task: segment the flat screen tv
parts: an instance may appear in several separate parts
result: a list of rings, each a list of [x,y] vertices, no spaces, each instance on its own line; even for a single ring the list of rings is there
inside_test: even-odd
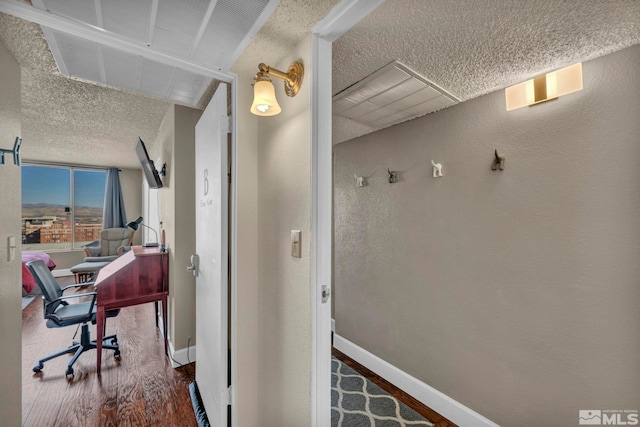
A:
[[[135,150],[142,167],[142,169],[149,187],[152,188],[158,189],[163,187],[163,184],[161,180],[158,172],[153,161],[149,157],[148,153],[144,144],[139,136],[136,146]]]

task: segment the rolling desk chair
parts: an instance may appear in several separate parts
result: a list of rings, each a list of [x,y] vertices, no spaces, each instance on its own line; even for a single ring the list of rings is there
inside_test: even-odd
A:
[[[26,263],[43,294],[44,312],[44,317],[47,321],[46,326],[50,328],[56,328],[74,325],[82,324],[81,338],[80,342],[74,342],[71,346],[40,359],[32,370],[37,373],[43,369],[44,362],[68,353],[75,353],[69,362],[66,373],[67,377],[72,377],[74,372],[73,365],[82,353],[88,350],[96,348],[96,341],[91,341],[88,322],[96,323],[96,292],[90,292],[66,296],[62,295],[67,289],[80,286],[81,285],[71,285],[61,289],[53,274],[42,260],[35,260]],[[114,357],[119,360],[120,352],[116,335],[111,335],[103,338],[102,348],[114,350]],[[69,304],[67,300],[82,297],[92,297],[91,301]],[[112,317],[118,314],[120,310],[113,310],[105,313],[105,317]]]

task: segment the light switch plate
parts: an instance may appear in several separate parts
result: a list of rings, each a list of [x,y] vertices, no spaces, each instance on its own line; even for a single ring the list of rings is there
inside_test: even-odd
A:
[[[8,239],[8,261],[11,261],[15,259],[16,253],[16,240],[15,236],[9,236]]]
[[[291,230],[291,256],[297,258],[301,258],[301,231],[299,230]]]

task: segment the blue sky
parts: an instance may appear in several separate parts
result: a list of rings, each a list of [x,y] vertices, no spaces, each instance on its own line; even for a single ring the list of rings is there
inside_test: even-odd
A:
[[[70,170],[64,168],[29,166],[22,165],[22,204],[46,203],[69,206],[70,202]],[[100,171],[74,170],[75,194],[75,206],[102,207],[104,202],[104,190],[106,179],[106,172]]]

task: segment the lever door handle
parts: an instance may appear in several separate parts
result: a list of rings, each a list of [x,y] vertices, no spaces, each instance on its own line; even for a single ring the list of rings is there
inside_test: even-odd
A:
[[[198,256],[193,254],[190,258],[190,264],[186,267],[187,271],[191,272],[195,278],[196,277],[198,276]]]

